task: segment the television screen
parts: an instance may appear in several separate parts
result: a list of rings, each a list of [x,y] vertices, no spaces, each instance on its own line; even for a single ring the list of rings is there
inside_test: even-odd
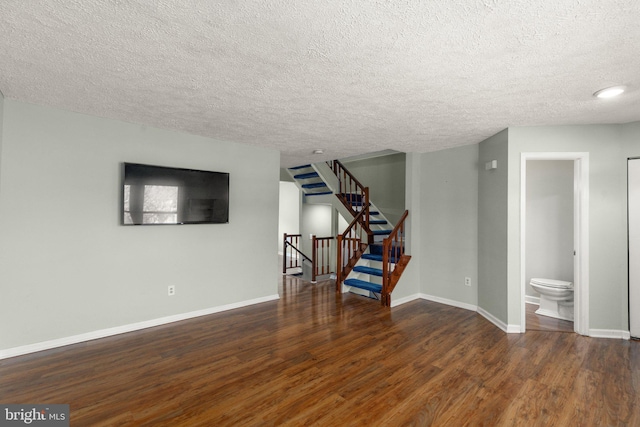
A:
[[[130,163],[124,163],[122,218],[123,225],[229,223],[229,173],[163,167]]]

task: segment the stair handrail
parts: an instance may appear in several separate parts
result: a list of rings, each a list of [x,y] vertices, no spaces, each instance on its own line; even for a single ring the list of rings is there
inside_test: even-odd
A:
[[[356,210],[351,202],[356,197],[360,199],[363,207],[367,206],[367,211],[366,215],[362,217],[362,222],[365,228],[369,229],[369,219],[368,208],[370,203],[369,196],[369,188],[362,185],[358,179],[338,160],[333,160],[331,163],[327,162],[338,179],[339,190],[337,194],[337,197],[352,214],[355,217],[360,211]]]
[[[302,234],[290,234],[284,233],[283,246],[283,274],[285,274],[287,269],[292,268],[302,267],[302,264],[300,264],[298,256],[294,257],[293,255],[295,250],[295,253],[300,255],[308,261],[313,262],[310,258],[297,248],[297,244],[298,245]],[[289,266],[287,266],[287,249],[289,249]]]
[[[405,221],[408,215],[408,210],[405,210],[403,214],[390,234],[383,241],[383,248],[382,253],[383,257],[382,270],[382,281],[381,304],[384,306],[390,306],[391,302],[391,293],[397,282],[397,280],[394,281],[392,275],[395,269],[402,263],[402,269],[408,260],[406,259],[404,242],[405,230]]]
[[[335,239],[333,236],[327,237],[316,237],[316,235],[312,235],[312,282],[316,282],[317,276],[329,274],[333,272],[331,266],[331,242]]]
[[[341,285],[343,281],[355,265],[355,264],[366,248],[373,240],[373,232],[369,229],[364,227],[362,220],[362,215],[368,215],[368,206],[357,214],[344,232],[336,236],[337,241],[336,286],[336,291],[341,293]],[[363,234],[366,234],[367,238],[366,243],[362,241]],[[346,253],[342,253],[346,248]],[[345,247],[345,242],[348,243]]]

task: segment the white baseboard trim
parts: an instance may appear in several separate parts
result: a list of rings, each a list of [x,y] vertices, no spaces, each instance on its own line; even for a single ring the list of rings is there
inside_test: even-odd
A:
[[[392,298],[391,304],[391,308],[399,306],[406,303],[413,301],[417,299],[420,299],[420,294],[413,294],[403,298],[395,299]]]
[[[529,304],[540,305],[540,298],[538,297],[533,296],[525,295],[525,303]]]
[[[520,325],[508,325],[490,313],[478,306],[477,312],[506,333],[522,333]]]
[[[50,349],[107,337],[135,331],[193,318],[252,305],[279,299],[279,295],[273,295],[211,308],[159,318],[111,328],[104,329],[72,336],[31,344],[23,346],[0,350],[0,360]]]
[[[470,304],[457,301],[435,296],[421,293],[420,298],[427,300],[460,308],[472,311],[478,311],[478,306]]]
[[[618,330],[596,329],[589,329],[589,336],[593,338],[602,338],[619,339],[630,340],[631,336],[629,331]]]
[[[507,324],[503,322],[499,319],[485,310],[480,307],[478,307],[477,312],[482,316],[499,328],[505,332],[507,332]]]

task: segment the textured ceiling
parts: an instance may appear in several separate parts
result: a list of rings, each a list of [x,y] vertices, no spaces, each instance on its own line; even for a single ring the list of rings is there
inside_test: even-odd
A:
[[[424,0],[324,1],[262,0],[247,1],[165,0],[1,0],[0,5],[0,91],[8,98],[226,140],[272,147],[282,151],[282,166],[390,149],[423,152],[476,143],[509,126],[596,123],[621,123],[640,120],[640,2],[636,0],[484,0],[430,1]],[[626,84],[630,90],[618,99],[602,101],[591,96],[598,88]],[[323,156],[310,155],[318,147],[326,150]]]

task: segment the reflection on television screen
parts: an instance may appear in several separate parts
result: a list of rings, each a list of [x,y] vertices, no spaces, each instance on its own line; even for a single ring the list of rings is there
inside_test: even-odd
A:
[[[125,163],[124,168],[122,223],[126,225],[167,224],[224,223],[228,222],[229,173],[201,171]]]

